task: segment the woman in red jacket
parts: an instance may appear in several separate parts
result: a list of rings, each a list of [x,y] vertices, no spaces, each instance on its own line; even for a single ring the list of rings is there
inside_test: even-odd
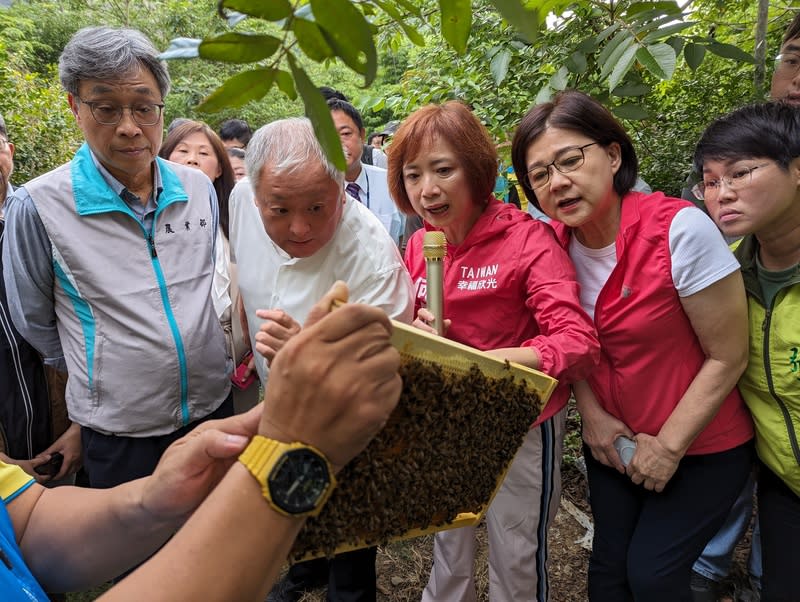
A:
[[[751,420],[735,385],[747,362],[747,310],[739,267],[710,218],[690,203],[658,194],[630,192],[637,174],[637,159],[629,136],[606,108],[581,92],[567,91],[527,112],[514,136],[512,156],[516,173],[522,174],[527,198],[551,217],[558,236],[576,266],[583,308],[593,317],[601,343],[601,361],[588,379],[573,386],[582,421],[595,534],[589,570],[590,600],[690,601],[690,566],[723,522],[750,471],[753,459]],[[614,445],[620,435],[635,440],[635,451],[626,466]]]
[[[447,238],[447,254],[443,264],[446,337],[550,374],[562,382],[529,432],[487,514],[489,537],[490,598],[498,600],[547,600],[547,527],[557,511],[560,494],[560,461],[569,381],[584,378],[596,363],[599,345],[589,318],[580,307],[574,271],[567,256],[554,237],[549,226],[492,197],[498,157],[487,131],[465,105],[455,101],[439,106],[429,105],[412,114],[396,132],[389,155],[389,183],[393,198],[405,214],[418,214],[424,221],[424,230],[442,230]],[[435,538],[434,566],[422,600],[470,601],[476,599],[473,575],[475,536],[473,527],[441,532]],[[423,231],[417,231],[408,243],[405,259],[416,288],[416,326],[433,331],[428,324],[434,318],[425,308],[426,275],[422,247]]]

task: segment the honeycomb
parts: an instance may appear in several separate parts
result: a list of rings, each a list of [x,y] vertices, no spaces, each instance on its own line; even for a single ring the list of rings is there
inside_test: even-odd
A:
[[[413,530],[437,531],[449,524],[461,513],[479,514],[484,510],[542,405],[539,394],[513,377],[489,378],[475,364],[465,373],[444,372],[437,364],[404,357],[401,369],[403,388],[399,403],[386,425],[365,450],[350,462],[337,476],[339,484],[318,517],[310,518],[297,538],[290,557],[294,560],[324,555],[330,557],[338,548],[379,545],[402,537]]]

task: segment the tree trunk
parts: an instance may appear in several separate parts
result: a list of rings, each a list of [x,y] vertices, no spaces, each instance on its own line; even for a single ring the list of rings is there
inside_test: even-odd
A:
[[[759,0],[758,5],[758,13],[755,36],[755,49],[754,56],[755,60],[754,83],[754,89],[758,98],[762,98],[765,92],[766,58],[766,35],[768,16],[769,0]]]

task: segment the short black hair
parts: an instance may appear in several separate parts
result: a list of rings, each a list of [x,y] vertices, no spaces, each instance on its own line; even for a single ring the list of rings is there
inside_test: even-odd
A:
[[[702,135],[695,150],[693,161],[697,173],[702,173],[704,163],[709,160],[732,161],[741,159],[766,158],[774,161],[785,170],[794,159],[800,156],[800,107],[781,101],[774,101],[748,105],[717,119],[708,126]]]
[[[252,135],[252,131],[249,125],[246,121],[239,119],[228,119],[221,124],[219,131],[219,136],[223,141],[232,140],[239,140],[245,147],[248,144]]]
[[[349,102],[348,97],[344,95],[340,90],[335,89],[328,86],[322,86],[318,88],[327,102],[332,99],[337,99],[342,101]]]
[[[360,133],[364,130],[363,121],[359,112],[353,105],[346,101],[335,98],[330,98],[327,102],[331,112],[336,111],[341,111],[350,117],[357,127]]]
[[[624,197],[633,187],[637,179],[638,161],[631,139],[622,126],[607,108],[587,94],[574,90],[567,90],[557,93],[552,101],[537,105],[530,109],[522,119],[515,133],[512,144],[512,159],[514,170],[520,179],[526,196],[537,208],[541,209],[534,190],[527,184],[525,159],[528,148],[549,128],[557,128],[579,132],[605,148],[616,142],[620,145],[621,161],[620,168],[614,176],[613,183],[615,191],[620,197]]]
[[[782,45],[784,45],[791,40],[796,38],[800,38],[800,13],[799,11],[786,30],[783,38]]]

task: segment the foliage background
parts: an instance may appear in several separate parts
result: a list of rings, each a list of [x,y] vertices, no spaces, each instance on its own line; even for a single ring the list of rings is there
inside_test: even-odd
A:
[[[543,98],[555,87],[577,87],[593,95],[612,108],[648,118],[627,120],[626,126],[637,144],[643,177],[655,188],[677,195],[689,170],[692,148],[707,122],[745,102],[763,99],[766,92],[753,85],[754,65],[709,54],[694,71],[680,54],[672,77],[662,82],[636,62],[613,95],[601,77],[597,56],[587,52],[585,68],[567,71],[575,49],[636,3],[626,0],[604,2],[589,0],[535,2],[528,0],[527,5],[548,5],[558,11],[559,18],[550,17],[535,42],[529,43],[497,13],[495,1],[473,0],[469,39],[464,54],[457,53],[442,37],[441,0],[383,0],[383,4],[416,6],[403,17],[425,42],[422,46],[410,43],[407,29],[375,10],[372,1],[355,2],[373,23],[379,63],[378,75],[369,87],[339,60],[332,57],[316,63],[297,51],[295,55],[316,85],[330,85],[343,91],[362,111],[368,134],[426,104],[456,98],[469,103],[497,139],[503,157],[517,121],[535,100]],[[218,15],[216,0],[16,0],[9,9],[0,9],[0,82],[6,92],[0,99],[0,107],[17,148],[14,182],[19,184],[68,159],[81,140],[57,80],[56,68],[58,53],[75,30],[90,23],[141,28],[162,50],[176,37],[204,38],[230,30],[281,34],[277,24],[251,19],[232,25]],[[301,99],[290,99],[274,87],[264,98],[241,107],[208,114],[198,113],[196,105],[229,77],[243,70],[241,65],[203,60],[170,61],[173,87],[167,102],[165,125],[178,116],[205,119],[213,128],[228,117],[241,117],[256,127],[277,118],[304,113]],[[757,3],[746,0],[697,0],[682,2],[688,24],[679,36],[723,42],[753,54]],[[783,31],[793,16],[791,2],[770,2],[767,42],[767,57],[775,57]],[[671,39],[676,48],[683,42]]]

